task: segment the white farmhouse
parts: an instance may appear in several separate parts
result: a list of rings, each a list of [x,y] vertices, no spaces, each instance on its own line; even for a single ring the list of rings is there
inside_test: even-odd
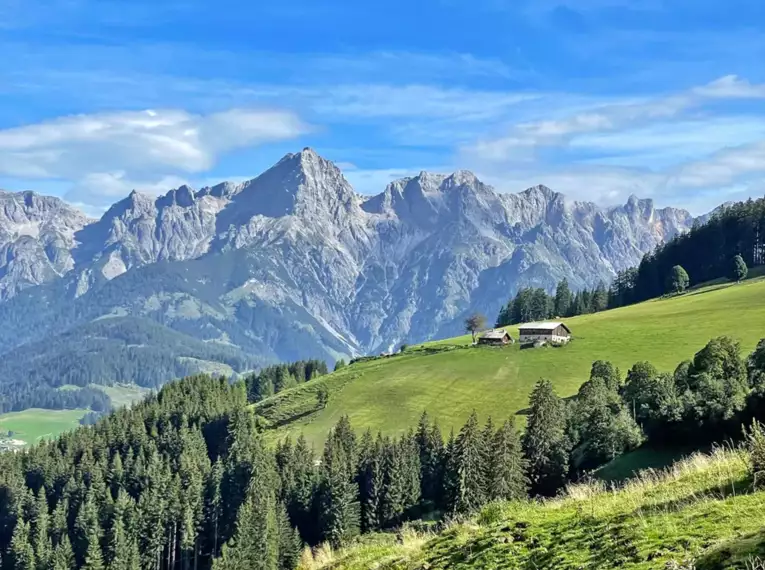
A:
[[[565,324],[560,322],[542,322],[538,323],[530,323],[519,326],[519,339],[521,344],[535,343],[540,342],[547,342],[555,344],[563,344],[568,342],[571,338],[571,332]]]

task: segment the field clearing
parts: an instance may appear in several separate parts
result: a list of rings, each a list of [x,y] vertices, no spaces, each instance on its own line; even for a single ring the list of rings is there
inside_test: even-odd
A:
[[[113,386],[91,385],[91,387],[102,391],[110,397],[113,407],[118,408],[126,406],[130,406],[140,401],[153,391],[151,389],[138,386],[134,384],[120,384]]]
[[[79,420],[89,411],[84,409],[66,410],[50,410],[34,408],[18,412],[13,412],[0,415],[0,431],[4,432],[11,431],[15,432],[12,438],[25,441],[29,446],[43,439],[52,439],[63,433],[79,426]]]
[[[398,435],[414,426],[423,409],[438,420],[443,430],[459,429],[474,408],[482,420],[490,415],[496,421],[516,415],[527,406],[528,396],[535,382],[541,378],[551,379],[562,397],[572,396],[588,377],[592,362],[599,359],[612,361],[624,374],[636,362],[647,359],[661,370],[672,371],[682,360],[690,358],[714,336],[728,335],[740,341],[744,355],[751,352],[760,338],[765,337],[765,280],[758,278],[738,284],[716,285],[692,291],[680,296],[660,299],[600,313],[565,319],[575,337],[568,346],[560,348],[521,349],[517,346],[497,347],[471,347],[470,335],[414,346],[402,355],[356,363],[330,375],[287,391],[258,404],[258,411],[281,429],[279,433],[303,434],[317,446],[321,446],[328,430],[346,413],[357,430],[370,429]],[[331,396],[325,409],[317,410],[316,391],[321,384],[327,386]],[[517,327],[508,327],[514,338],[518,335]]]

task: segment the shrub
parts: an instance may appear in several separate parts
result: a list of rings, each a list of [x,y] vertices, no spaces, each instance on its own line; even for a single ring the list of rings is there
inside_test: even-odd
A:
[[[493,502],[484,506],[481,510],[476,521],[482,526],[489,526],[503,520],[503,512],[501,504],[497,502]]]
[[[754,421],[749,429],[744,428],[745,439],[748,450],[750,454],[750,468],[756,485],[759,478],[765,477],[765,427],[757,421]]]

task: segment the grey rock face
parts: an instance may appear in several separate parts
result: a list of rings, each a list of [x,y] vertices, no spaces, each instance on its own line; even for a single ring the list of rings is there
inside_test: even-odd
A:
[[[477,309],[493,320],[502,304],[522,286],[533,285],[551,290],[565,276],[574,289],[610,281],[617,271],[637,264],[644,253],[692,226],[693,218],[684,210],[656,209],[651,201],[631,197],[624,206],[608,208],[570,200],[542,185],[517,194],[499,194],[465,170],[449,175],[424,173],[393,182],[378,196],[359,197],[336,166],[309,149],[289,155],[259,177],[243,184],[226,183],[196,191],[184,186],[156,199],[133,192],[93,224],[70,213],[62,203],[45,219],[60,231],[44,239],[20,232],[26,222],[7,214],[0,221],[0,237],[3,257],[28,260],[2,275],[9,298],[30,284],[60,281],[63,285],[29,290],[26,304],[37,294],[53,301],[49,321],[58,323],[56,331],[39,319],[18,337],[29,342],[60,331],[61,323],[77,324],[115,311],[150,318],[202,340],[231,343],[256,356],[271,360],[310,357],[333,358],[388,349],[398,344],[460,333],[464,315]],[[17,314],[21,301],[11,300],[0,316]],[[79,301],[62,317],[55,305]],[[13,340],[0,336],[0,346],[8,349]]]
[[[56,279],[74,268],[72,250],[76,247],[75,233],[93,221],[58,198],[41,196],[32,192],[13,193],[0,191],[0,301],[12,297],[24,289]]]

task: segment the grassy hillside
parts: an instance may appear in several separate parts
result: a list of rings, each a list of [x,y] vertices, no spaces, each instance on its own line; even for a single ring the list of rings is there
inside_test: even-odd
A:
[[[372,568],[379,570],[544,569],[641,569],[710,570],[764,568],[756,563],[758,557],[765,558],[765,532],[762,515],[765,504],[765,491],[754,489],[748,474],[748,455],[740,450],[719,450],[710,455],[695,455],[662,473],[648,472],[616,491],[608,491],[597,485],[572,486],[563,498],[542,503],[532,502],[488,505],[474,520],[452,525],[438,535],[424,535],[405,531],[402,536],[382,535],[363,538],[359,544],[337,553],[321,549],[313,556],[304,556],[303,569],[358,570]]]
[[[0,432],[14,431],[13,438],[24,441],[28,444],[33,444],[43,439],[52,439],[64,432],[79,427],[79,420],[89,411],[84,409],[68,410],[27,409],[21,412],[13,412],[0,415]]]
[[[660,369],[670,371],[681,361],[689,358],[715,336],[728,335],[740,340],[744,351],[750,352],[765,334],[765,280],[757,279],[735,285],[715,285],[692,291],[678,297],[657,300],[605,312],[567,319],[575,339],[564,348],[520,349],[517,345],[500,348],[470,346],[470,335],[410,348],[404,355],[357,363],[338,372],[280,394],[257,405],[259,412],[285,432],[302,433],[318,446],[327,432],[343,414],[348,414],[355,429],[371,428],[389,433],[399,433],[413,426],[424,409],[438,420],[443,429],[459,428],[474,408],[482,417],[505,418],[523,410],[534,383],[543,376],[552,380],[561,396],[572,396],[588,377],[592,361],[599,359],[610,360],[620,367],[623,374],[637,361],[649,360]],[[331,391],[327,409],[317,410],[316,391],[321,383]],[[512,334],[517,337],[517,328],[510,327]]]

